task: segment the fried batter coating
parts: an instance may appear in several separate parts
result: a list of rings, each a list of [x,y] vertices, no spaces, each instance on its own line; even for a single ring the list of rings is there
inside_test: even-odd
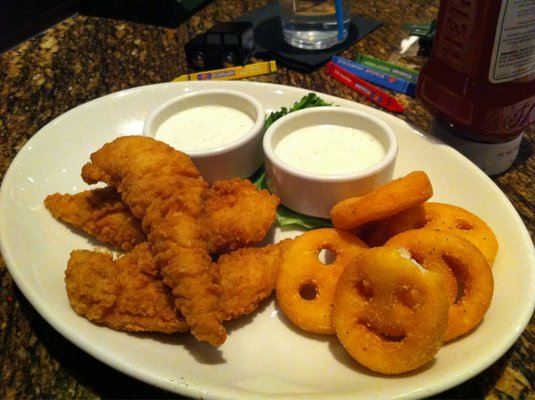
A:
[[[147,242],[140,244],[130,253],[116,259],[109,253],[84,250],[76,250],[71,253],[65,275],[65,280],[70,303],[76,312],[94,322],[122,331],[152,331],[168,333],[189,331],[189,327],[176,308],[168,286],[162,281]]]
[[[81,192],[76,194],[54,194],[47,196],[44,202],[46,207],[55,218],[65,222],[81,230],[94,237],[101,242],[125,251],[130,251],[138,244],[146,240],[146,235],[142,232],[140,220],[134,217],[114,187],[106,187]]]
[[[217,304],[220,290],[214,275],[206,239],[206,233],[202,223],[203,215],[203,198],[208,186],[188,156],[166,144],[147,137],[139,136],[122,136],[108,143],[91,155],[91,161],[82,168],[82,178],[88,183],[104,182],[116,188],[134,216],[141,219],[144,231],[148,233],[148,238],[165,283],[172,288],[176,306],[184,316],[194,336],[215,346],[222,344],[226,338],[226,334]]]
[[[82,250],[72,251],[65,277],[69,299],[74,310],[79,314],[94,322],[122,331],[148,331],[169,333],[189,331],[189,327],[185,320],[175,307],[174,298],[168,286],[163,283],[148,242],[137,245],[133,252],[114,260],[110,253]],[[272,294],[283,254],[292,239],[288,239],[278,244],[257,248],[244,248],[220,257],[215,268],[220,276],[222,290],[219,306],[225,320],[234,319],[253,312],[261,302]]]
[[[279,201],[278,197],[265,190],[260,190],[249,181],[237,178],[217,182],[207,190],[204,205],[208,247],[210,254],[221,254],[242,247],[254,245],[263,240],[273,223]],[[45,199],[45,205],[54,217],[75,227],[103,242],[121,250],[129,251],[137,244],[147,239],[141,227],[141,223],[130,211],[115,188],[107,187],[89,190],[74,194],[52,194]]]
[[[169,199],[173,193],[182,181],[190,180],[205,184],[200,174],[188,156],[163,143],[150,138],[139,136],[124,136],[104,145],[101,149],[91,154],[91,161],[82,167],[82,179],[89,184],[104,182],[109,186],[117,188],[123,200],[137,218],[142,220],[149,205],[156,199]]]
[[[222,294],[220,300],[220,305],[224,320],[229,320],[253,312],[263,300],[270,296],[274,289],[284,254],[292,240],[287,239],[277,244],[270,245],[260,248],[248,247],[220,256],[217,262],[220,278],[220,285],[222,289]]]
[[[155,224],[149,236],[149,240],[152,244],[152,248],[157,264],[161,266],[162,275],[165,283],[173,289],[172,293],[176,298],[175,303],[190,325],[192,332],[197,339],[206,341],[213,345],[222,344],[227,334],[221,324],[222,319],[219,310],[218,301],[221,294],[221,289],[218,283],[217,271],[212,264],[203,235],[202,227],[195,218],[180,212],[173,212],[164,219]]]
[[[279,198],[265,190],[260,190],[249,181],[237,178],[215,182],[207,192],[204,203],[209,246],[216,253],[223,253],[258,243],[263,239],[275,220],[277,208],[279,204]]]

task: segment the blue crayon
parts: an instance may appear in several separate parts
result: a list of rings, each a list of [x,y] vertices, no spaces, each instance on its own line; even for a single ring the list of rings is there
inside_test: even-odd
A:
[[[392,75],[369,67],[351,60],[338,56],[333,56],[331,61],[335,64],[360,78],[377,85],[405,94],[412,96],[415,96],[416,84]]]
[[[355,62],[370,68],[376,70],[392,75],[396,77],[416,84],[418,77],[419,73],[416,71],[405,67],[390,63],[386,61],[374,58],[370,56],[362,54],[358,54],[354,60]]]

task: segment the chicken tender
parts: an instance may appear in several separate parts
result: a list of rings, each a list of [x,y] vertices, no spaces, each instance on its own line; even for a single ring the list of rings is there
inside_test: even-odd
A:
[[[237,178],[217,182],[207,190],[204,202],[205,226],[207,233],[207,243],[210,254],[220,254],[242,247],[254,245],[262,241],[274,222],[279,201],[278,197],[265,190],[260,190],[249,181]],[[122,200],[116,189],[111,187],[88,190],[74,194],[55,194],[47,196],[44,204],[55,218],[85,232],[103,243],[125,251],[131,251],[136,244],[146,241],[146,236],[142,229],[140,220],[132,215],[128,207]]]
[[[151,138],[140,136],[122,136],[108,143],[91,155],[91,161],[82,168],[82,178],[88,183],[104,182],[116,188],[134,216],[141,219],[144,231],[148,233],[148,239],[164,281],[172,289],[176,306],[185,318],[193,335],[198,339],[217,346],[225,342],[226,336],[218,306],[218,298],[221,291],[216,278],[206,239],[206,231],[202,222],[204,218],[203,207],[203,200],[208,186],[188,156],[166,144]]]
[[[142,220],[149,205],[156,199],[168,199],[178,186],[182,187],[188,179],[206,185],[192,161],[187,155],[163,143],[150,138],[139,136],[124,136],[104,145],[102,148],[91,154],[91,161],[82,167],[82,179],[89,184],[104,182],[109,186],[117,188],[123,201],[137,218]]]
[[[130,251],[138,244],[146,240],[146,236],[142,230],[140,220],[134,217],[114,187],[106,187],[81,192],[76,194],[61,194],[57,193],[47,196],[44,202],[45,206],[56,219],[63,221],[77,228],[94,237],[101,242],[125,251]]]
[[[237,178],[215,182],[207,192],[205,199],[206,226],[208,231],[208,244],[213,253],[225,253],[241,247],[251,246],[262,241],[274,222],[277,208],[279,204],[279,198],[268,191],[258,189],[251,181]]]
[[[282,261],[283,255],[292,239],[288,239],[277,244],[268,245],[261,248],[250,247],[239,249],[231,253],[220,256],[217,262],[217,267],[219,271],[222,294],[220,300],[220,305],[224,320],[229,320],[253,312],[263,300],[267,298],[273,293]]]
[[[65,275],[68,296],[74,311],[94,322],[122,331],[174,333],[189,331],[189,326],[174,304],[174,298],[169,287],[163,283],[148,242],[137,245],[133,252],[115,259],[108,253],[85,250],[77,250],[72,252]],[[283,254],[291,240],[289,239],[278,244],[264,247],[241,249],[220,257],[215,268],[219,274],[222,288],[219,306],[224,319],[230,320],[253,312],[263,300],[267,299],[273,292]]]
[[[65,275],[67,292],[72,308],[79,314],[94,322],[119,330],[136,332],[151,331],[169,333],[189,331],[189,326],[177,310],[169,287],[163,283],[148,244],[146,242],[139,245],[130,253],[116,259],[109,253],[85,250],[76,250],[71,253]]]

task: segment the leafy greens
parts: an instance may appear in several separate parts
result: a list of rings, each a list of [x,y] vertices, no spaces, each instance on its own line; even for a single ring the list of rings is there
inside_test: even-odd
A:
[[[313,107],[324,106],[331,106],[332,104],[326,102],[314,93],[311,92],[303,97],[299,100],[294,103],[289,109],[285,107],[281,107],[279,110],[271,112],[266,119],[265,124],[266,129],[277,120],[290,113],[294,111],[300,110]]]

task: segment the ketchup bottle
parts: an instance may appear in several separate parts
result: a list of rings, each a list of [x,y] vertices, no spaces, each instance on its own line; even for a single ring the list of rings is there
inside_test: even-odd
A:
[[[420,72],[416,93],[419,99],[435,116],[434,132],[441,139],[459,150],[490,175],[501,173],[511,166],[518,153],[523,131],[535,121],[535,0],[442,0],[440,4],[435,37],[430,58]]]

